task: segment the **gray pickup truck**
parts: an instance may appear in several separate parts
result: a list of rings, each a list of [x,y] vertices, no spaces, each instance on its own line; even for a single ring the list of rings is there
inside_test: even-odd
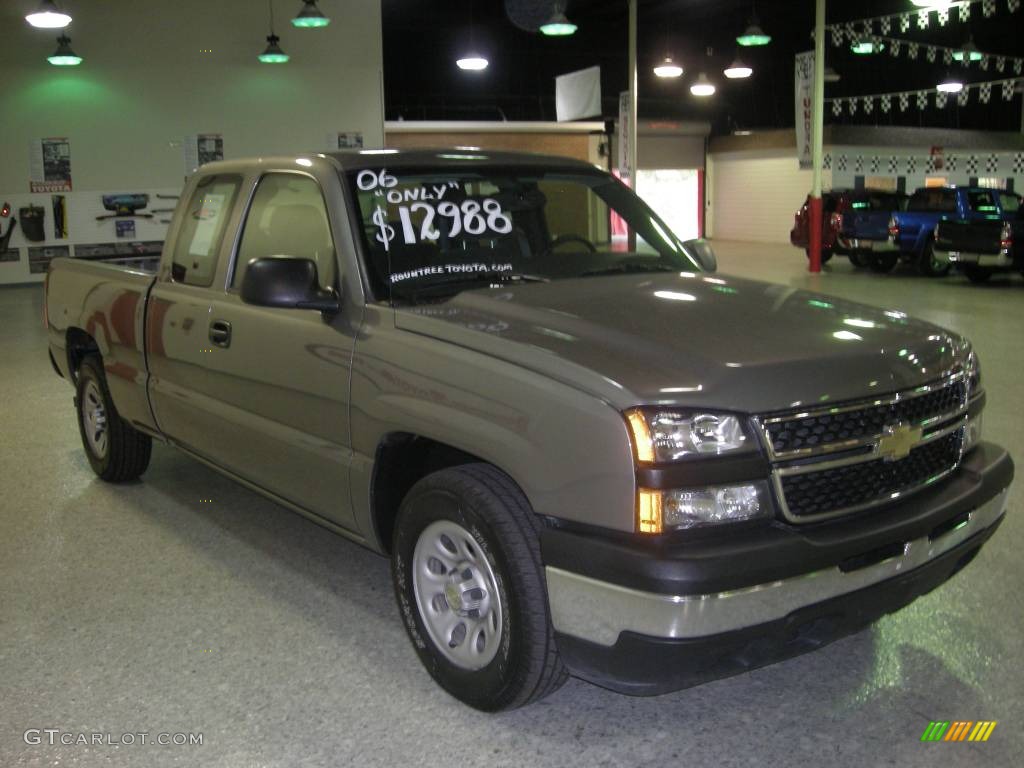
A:
[[[85,454],[97,474],[107,482],[134,479],[145,471],[156,438],[344,536],[390,557],[399,612],[422,663],[444,689],[475,708],[497,710],[523,705],[556,690],[570,674],[629,694],[655,694],[701,683],[817,648],[911,602],[951,577],[975,556],[1003,519],[1014,466],[1004,450],[980,439],[985,394],[978,362],[965,338],[907,316],[794,289],[713,274],[713,254],[699,242],[682,242],[629,188],[589,164],[558,158],[458,149],[431,151],[367,151],[213,163],[202,167],[184,188],[160,261],[150,266],[54,259],[45,288],[50,355],[55,370],[72,384]]]

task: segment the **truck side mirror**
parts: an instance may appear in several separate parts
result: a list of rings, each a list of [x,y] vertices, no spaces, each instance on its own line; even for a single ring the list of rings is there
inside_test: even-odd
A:
[[[704,271],[714,273],[717,269],[717,259],[709,241],[699,237],[699,239],[693,239],[683,242],[683,246],[687,254],[699,264]]]
[[[324,313],[335,314],[340,311],[340,302],[334,292],[320,289],[316,263],[311,259],[286,256],[273,256],[253,259],[247,266],[240,289],[240,296],[245,303],[270,307],[319,310]]]

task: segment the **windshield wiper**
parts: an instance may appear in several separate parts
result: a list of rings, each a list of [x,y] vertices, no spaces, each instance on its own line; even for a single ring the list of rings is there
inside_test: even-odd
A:
[[[610,266],[584,271],[579,276],[584,277],[633,273],[664,272],[674,272],[678,270],[668,266],[659,264],[644,264],[632,262],[621,262]]]
[[[483,273],[454,275],[445,279],[433,280],[429,283],[406,289],[396,286],[392,286],[392,292],[411,300],[437,293],[454,295],[460,292],[471,288],[496,284],[550,282],[549,278],[539,275],[525,273],[504,272],[500,273]]]

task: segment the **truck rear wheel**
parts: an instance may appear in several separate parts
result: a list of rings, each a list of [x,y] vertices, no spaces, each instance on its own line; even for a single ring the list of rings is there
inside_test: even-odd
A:
[[[148,466],[151,457],[152,441],[150,437],[138,431],[122,420],[117,412],[109,393],[101,361],[95,357],[87,357],[82,363],[77,374],[76,391],[76,402],[81,439],[88,459],[94,471],[101,479],[110,482],[121,482],[138,478]]]
[[[938,277],[945,276],[950,270],[951,266],[950,262],[939,260],[936,256],[934,248],[934,243],[930,238],[926,243],[917,264],[919,273],[925,276],[934,277]]]
[[[821,265],[826,263],[833,257],[833,252],[831,248],[822,248],[821,253]],[[811,257],[810,249],[805,247],[805,253],[809,261]]]
[[[418,481],[404,498],[395,530],[392,554],[392,573],[397,602],[410,639],[426,669],[444,690],[468,705],[488,712],[512,709],[540,699],[558,689],[568,678],[554,641],[539,545],[539,521],[521,491],[508,476],[488,464],[467,464],[435,472]]]
[[[868,266],[870,257],[866,254],[856,251],[851,251],[849,254],[849,260],[854,267],[861,268]]]
[[[870,257],[869,265],[871,270],[877,273],[884,273],[891,272],[895,267],[898,262],[899,258],[897,254],[878,254]]]

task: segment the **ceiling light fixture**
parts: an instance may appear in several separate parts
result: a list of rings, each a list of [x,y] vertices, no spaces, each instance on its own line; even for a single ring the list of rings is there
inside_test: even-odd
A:
[[[838,82],[841,78],[840,74],[831,66],[826,66],[823,78],[825,83],[833,83]]]
[[[457,59],[456,64],[460,69],[468,71],[481,71],[487,68],[489,64],[488,60],[484,57],[476,53],[472,53]]]
[[[279,45],[280,38],[274,32],[274,28],[272,0],[268,0],[268,4],[270,28],[270,33],[266,38],[268,44],[264,51],[258,56],[258,60],[262,63],[273,64],[279,64],[288,62],[290,57],[283,51]]]
[[[740,45],[746,47],[755,47],[768,45],[772,39],[770,35],[766,34],[759,24],[756,13],[752,13],[751,17],[749,18],[748,25],[744,32],[736,38],[736,42]]]
[[[967,41],[960,50],[954,51],[952,55],[953,59],[959,62],[972,62],[979,61],[984,57],[973,41],[973,36],[970,36]]]
[[[330,18],[324,15],[317,6],[316,0],[303,0],[304,4],[301,10],[291,21],[293,26],[299,28],[318,28],[327,26],[330,22]]]
[[[552,17],[539,28],[541,33],[547,36],[568,36],[574,34],[578,29],[577,25],[571,22],[563,12],[556,12]]]
[[[698,97],[708,97],[714,94],[716,90],[715,85],[709,81],[705,73],[701,72],[696,80],[690,87],[691,94]]]
[[[48,61],[51,65],[58,66],[77,66],[82,62],[82,58],[73,51],[70,46],[71,40],[66,35],[62,35],[57,38],[58,47],[54,54],[48,57]]]
[[[56,4],[53,0],[45,0],[39,4],[39,10],[33,13],[28,14],[24,17],[30,25],[37,28],[63,28],[67,26],[71,23],[72,19],[70,15],[59,10]]]
[[[964,86],[963,82],[953,76],[948,76],[936,86],[938,91],[946,93],[958,93],[963,90]]]
[[[663,61],[653,68],[654,75],[660,78],[677,78],[681,76],[684,71],[683,67],[675,63],[671,56],[666,56]]]
[[[743,79],[752,76],[752,68],[743,63],[738,57],[722,72],[727,79]]]
[[[856,54],[861,55],[868,55],[884,51],[884,44],[881,42],[876,42],[869,37],[864,36],[854,41],[851,45],[851,51]]]

